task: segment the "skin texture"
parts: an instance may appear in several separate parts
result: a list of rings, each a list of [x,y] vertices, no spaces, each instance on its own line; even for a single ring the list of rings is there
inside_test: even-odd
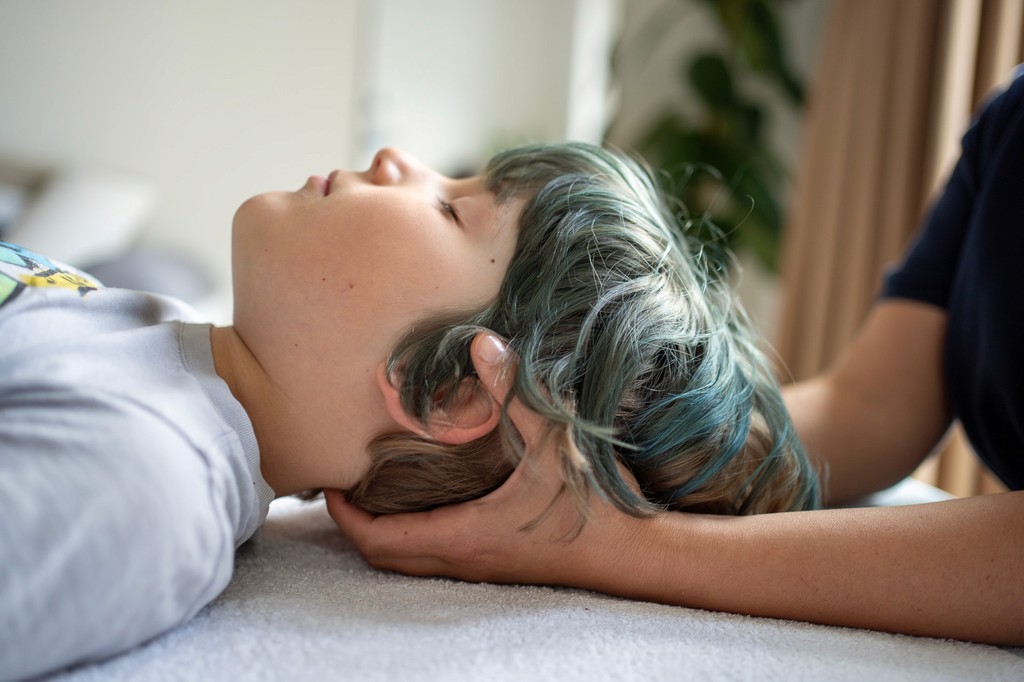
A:
[[[816,460],[825,477],[826,503],[837,504],[848,502],[897,483],[912,472],[940,440],[952,421],[941,366],[946,323],[945,312],[936,307],[909,301],[891,300],[876,306],[861,333],[833,367],[818,378],[784,387],[784,396],[791,415],[810,456]]]
[[[370,462],[365,446],[376,433],[406,429],[389,407],[387,381],[380,381],[387,356],[407,327],[430,313],[482,307],[497,294],[516,246],[516,204],[498,205],[479,178],[456,180],[442,176],[401,151],[383,148],[368,171],[357,173],[336,171],[327,178],[313,177],[297,192],[271,192],[248,199],[236,212],[233,227],[234,326],[214,329],[212,339],[216,368],[250,416],[260,445],[263,476],[279,496],[324,486],[349,487],[363,476]]]
[[[347,504],[340,492],[327,493],[328,510],[344,534],[375,567],[417,575],[443,575],[474,581],[567,585],[663,603],[880,630],[1019,646],[1024,644],[1024,576],[1019,572],[1024,548],[1024,491],[907,507],[830,510],[743,517],[718,517],[670,512],[641,520],[620,513],[600,499],[592,499],[592,516],[576,540],[565,539],[577,511],[563,499],[543,523],[528,533],[521,528],[545,509],[560,485],[553,454],[537,447],[542,424],[538,418],[513,402],[509,413],[527,443],[527,457],[504,486],[480,500],[419,514],[373,517]],[[830,468],[829,493],[836,500],[855,497],[898,480],[926,456],[949,422],[949,411],[941,396],[941,340],[946,318],[941,310],[907,301],[880,302],[848,353],[826,374],[786,392],[796,427],[822,465]],[[500,353],[494,342],[482,335],[473,342],[473,359],[479,376],[499,404],[508,390]]]

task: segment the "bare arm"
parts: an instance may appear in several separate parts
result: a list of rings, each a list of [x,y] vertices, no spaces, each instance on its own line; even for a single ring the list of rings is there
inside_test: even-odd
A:
[[[823,472],[827,502],[834,504],[852,500],[894,484],[911,473],[931,451],[948,428],[951,419],[943,381],[942,356],[947,314],[934,306],[902,300],[887,300],[876,305],[855,341],[830,370],[819,377],[783,388],[783,394],[800,438]]]
[[[1016,645],[1024,644],[1024,579],[1020,571],[1024,554],[1024,492],[907,507],[837,510],[732,518],[665,514],[640,531],[644,548],[628,557],[637,565],[602,571],[603,579],[621,580],[605,591],[632,597],[719,610],[905,633]]]
[[[545,508],[561,483],[554,455],[536,448],[541,421],[514,402],[510,413],[527,444],[529,455],[505,485],[482,499],[425,513],[375,518],[345,503],[339,492],[328,493],[328,508],[342,531],[376,567],[418,575],[443,575],[476,581],[566,585],[665,603],[832,624],[1004,644],[1024,645],[1024,574],[1020,573],[1024,552],[1024,492],[901,508],[834,510],[735,518],[669,513],[646,519],[634,519],[595,499],[593,515],[578,538],[566,542],[565,533],[576,519],[568,499],[532,533],[519,530]],[[478,374],[499,401],[508,392],[496,367],[481,361],[473,347]]]

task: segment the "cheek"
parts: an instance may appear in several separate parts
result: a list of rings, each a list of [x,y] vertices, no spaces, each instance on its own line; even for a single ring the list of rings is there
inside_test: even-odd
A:
[[[406,301],[411,312],[421,314],[426,310],[441,310],[454,308],[475,310],[487,304],[497,295],[504,277],[504,270],[496,257],[493,264],[490,255],[474,249],[438,251],[427,248],[405,252],[403,262],[388,271],[392,280],[387,286],[402,300]]]

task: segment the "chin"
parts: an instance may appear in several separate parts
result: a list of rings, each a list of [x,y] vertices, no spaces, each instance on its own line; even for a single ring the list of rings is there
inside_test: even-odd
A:
[[[274,214],[280,211],[283,203],[283,192],[269,192],[256,195],[244,201],[236,210],[232,222],[233,233],[249,229],[248,226],[265,222]]]

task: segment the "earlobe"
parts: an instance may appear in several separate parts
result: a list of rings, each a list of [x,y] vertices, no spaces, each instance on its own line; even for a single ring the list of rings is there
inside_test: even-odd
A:
[[[392,419],[402,427],[421,437],[453,445],[463,444],[484,436],[497,427],[501,412],[501,408],[475,378],[466,378],[461,381],[449,408],[431,413],[427,427],[405,412],[401,402],[398,388],[389,381],[386,363],[381,363],[377,369],[377,382],[387,410]]]

